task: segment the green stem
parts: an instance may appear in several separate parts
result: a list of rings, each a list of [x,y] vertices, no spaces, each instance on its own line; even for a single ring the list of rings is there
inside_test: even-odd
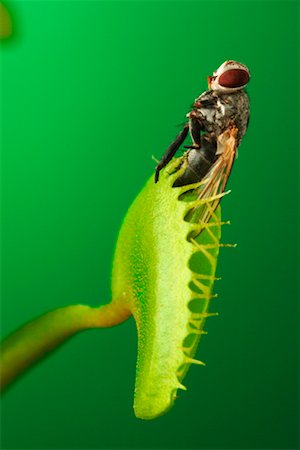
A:
[[[126,320],[132,313],[120,303],[122,302],[113,301],[109,304],[94,308],[83,305],[73,305],[57,309],[41,316],[28,323],[6,338],[1,345],[0,386],[2,390],[6,387],[34,363],[56,348],[61,344],[72,336],[79,332],[87,329],[109,327],[116,325]]]

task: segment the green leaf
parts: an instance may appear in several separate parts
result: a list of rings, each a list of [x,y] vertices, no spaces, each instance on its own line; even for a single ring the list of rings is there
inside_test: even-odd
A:
[[[195,354],[208,312],[208,306],[211,300],[220,238],[220,209],[213,215],[208,225],[203,228],[203,224],[197,224],[197,205],[195,209],[195,196],[190,186],[176,188],[171,187],[178,174],[171,175],[165,170],[162,174],[159,182],[155,185],[152,177],[136,199],[128,212],[119,235],[114,261],[112,283],[113,298],[123,298],[135,317],[138,333],[138,354],[134,406],[136,416],[143,419],[152,419],[163,414],[173,405],[177,390],[184,387],[181,383],[191,363]],[[168,165],[168,171],[172,170],[172,166]],[[198,208],[204,207],[199,203]]]
[[[207,318],[212,314],[207,311],[211,300],[219,247],[220,231],[220,207],[214,214],[210,203],[213,199],[198,199],[202,183],[181,187],[172,187],[175,180],[185,168],[175,171],[183,159],[177,159],[161,172],[160,182],[155,184],[152,176],[128,211],[119,235],[114,259],[112,279],[112,303],[97,308],[81,305],[68,306],[45,314],[24,326],[8,337],[2,344],[1,369],[3,387],[8,385],[41,358],[75,334],[86,329],[114,326],[126,320],[132,313],[136,321],[138,333],[138,353],[134,407],[136,417],[144,419],[153,419],[163,414],[172,407],[178,389],[186,389],[181,383],[191,364],[204,364],[193,359]],[[201,222],[200,218],[211,216],[209,223]]]

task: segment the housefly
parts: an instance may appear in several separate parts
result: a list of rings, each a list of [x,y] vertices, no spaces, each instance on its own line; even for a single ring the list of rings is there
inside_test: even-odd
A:
[[[186,168],[182,174],[178,176],[173,186],[182,186],[194,183],[201,182],[198,199],[214,199],[208,208],[203,208],[202,222],[207,222],[218,205],[223,193],[235,159],[237,155],[237,150],[247,129],[249,121],[249,99],[244,90],[250,79],[249,69],[243,64],[236,61],[230,60],[224,62],[208,79],[208,89],[195,99],[192,109],[186,116],[188,120],[182,130],[168,148],[156,168],[155,177],[155,183],[158,183],[160,170],[168,164],[190,133],[192,145],[184,147],[188,149],[183,158]]]

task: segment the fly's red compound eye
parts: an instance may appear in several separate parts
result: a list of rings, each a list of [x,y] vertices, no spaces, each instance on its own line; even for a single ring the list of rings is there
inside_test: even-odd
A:
[[[224,73],[219,76],[218,82],[220,86],[227,88],[237,88],[243,86],[247,84],[249,80],[249,74],[246,70],[240,69],[231,69],[224,72]]]

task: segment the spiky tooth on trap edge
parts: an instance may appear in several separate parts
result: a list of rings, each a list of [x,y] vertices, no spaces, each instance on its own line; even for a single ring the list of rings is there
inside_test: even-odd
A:
[[[178,382],[177,386],[176,384],[177,389],[181,389],[182,390],[187,391],[187,387],[182,384],[179,382]]]
[[[193,358],[186,356],[185,359],[185,363],[189,364],[193,364],[205,366],[206,365],[203,361],[197,360]]]

